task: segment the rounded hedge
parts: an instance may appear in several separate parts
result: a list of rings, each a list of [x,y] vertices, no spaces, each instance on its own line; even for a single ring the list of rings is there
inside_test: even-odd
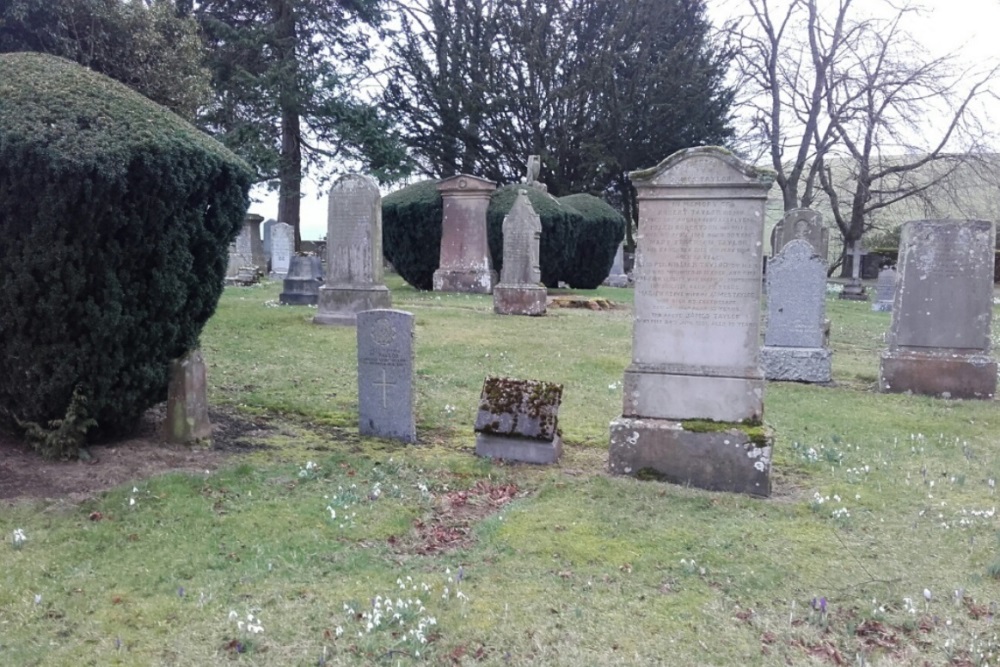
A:
[[[579,212],[581,216],[573,260],[567,268],[563,281],[575,288],[582,289],[597,289],[610,273],[618,247],[625,235],[625,221],[623,216],[607,203],[599,198],[588,194],[576,194],[559,198],[559,202]]]
[[[502,221],[512,207],[519,189],[526,189],[534,210],[539,214],[542,226],[540,249],[541,279],[546,286],[555,287],[560,280],[578,288],[591,289],[597,287],[608,275],[618,246],[624,235],[624,219],[610,206],[595,196],[580,194],[557,199],[539,190],[516,184],[500,188],[492,194],[487,214],[489,246],[494,268],[499,273],[502,269]],[[442,199],[437,187],[439,180],[428,180],[408,186],[385,197],[382,201],[383,223],[383,254],[405,280],[418,289],[432,290],[433,274],[438,267],[442,228]]]
[[[39,445],[50,454],[71,455],[80,438],[85,422],[96,421],[87,438],[121,434],[133,428],[146,408],[166,398],[169,361],[197,345],[200,331],[214,311],[222,291],[229,243],[236,237],[248,204],[252,172],[239,158],[177,116],[121,84],[68,61],[45,54],[0,54],[0,285],[0,423],[37,434],[41,431],[61,436]]]

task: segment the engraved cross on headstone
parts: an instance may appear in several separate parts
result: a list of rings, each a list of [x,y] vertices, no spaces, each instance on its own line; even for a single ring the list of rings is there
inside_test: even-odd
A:
[[[381,382],[374,382],[375,386],[381,388],[382,392],[383,404],[383,408],[387,408],[387,388],[390,386],[395,386],[395,382],[387,382],[386,369],[381,369],[382,378]]]

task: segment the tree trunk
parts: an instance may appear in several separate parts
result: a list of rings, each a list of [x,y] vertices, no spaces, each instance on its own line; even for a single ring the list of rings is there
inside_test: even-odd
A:
[[[297,36],[295,8],[289,0],[278,0],[274,3],[275,37],[276,47],[281,69],[287,73],[280,84],[279,103],[281,110],[281,148],[279,168],[279,193],[278,220],[294,227],[295,251],[301,250],[300,213],[300,193],[302,173],[302,156],[300,140],[300,118],[298,102],[298,82],[299,70],[296,51]]]

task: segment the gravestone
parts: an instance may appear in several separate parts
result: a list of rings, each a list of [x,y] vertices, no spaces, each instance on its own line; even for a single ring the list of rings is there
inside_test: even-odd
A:
[[[993,399],[997,382],[997,363],[990,354],[995,230],[993,221],[921,220],[903,224],[899,255],[899,281],[892,308],[892,320],[887,338],[888,348],[881,356],[879,383],[882,392],[912,393],[952,398]]]
[[[620,243],[616,252],[612,267],[608,276],[602,283],[607,286],[623,288],[628,286],[628,277],[625,273],[624,266],[624,256],[623,243]]]
[[[885,267],[879,272],[876,285],[876,300],[872,305],[872,310],[880,312],[891,312],[897,284],[897,272],[895,267]]]
[[[295,253],[294,228],[286,223],[276,223],[272,226],[270,239],[271,243],[271,271],[274,276],[282,279],[288,274],[292,257]]]
[[[226,277],[226,283],[244,283],[254,282],[261,276],[266,275],[266,262],[263,251],[263,246],[260,235],[260,224],[263,220],[262,216],[254,214],[247,214],[237,237],[230,246]]]
[[[557,462],[563,450],[558,425],[558,415],[563,389],[561,385],[542,381],[489,377],[484,382],[475,426],[476,438],[476,454],[483,457],[543,464]]]
[[[539,155],[529,155],[526,167],[526,174],[523,183],[531,187],[547,193],[547,185],[538,180],[541,169],[541,159]]]
[[[773,183],[773,174],[744,164],[723,148],[701,147],[678,151],[653,168],[629,174],[638,193],[639,217],[636,264],[632,362],[624,374],[622,416],[612,421],[609,468],[615,474],[646,475],[703,488],[767,496],[770,492],[771,435],[762,425],[764,380],[758,361],[763,225],[767,192]]]
[[[494,182],[468,175],[459,175],[441,181],[438,186],[443,202],[442,234],[438,269],[433,274],[433,291],[477,293],[489,294],[492,290],[496,279],[488,246],[486,215],[491,194],[497,188]]]
[[[771,258],[779,253],[783,247],[793,240],[800,239],[807,241],[826,266],[828,260],[829,230],[823,225],[822,216],[819,212],[806,208],[801,208],[787,211],[772,232],[771,243]]]
[[[845,285],[838,296],[839,299],[859,301],[867,301],[869,298],[865,286],[861,283],[863,257],[868,254],[868,250],[864,249],[860,240],[856,240],[851,245],[846,254],[851,260],[852,276],[848,284]]]
[[[497,314],[510,315],[543,315],[546,310],[547,289],[540,284],[539,246],[542,229],[540,218],[533,209],[526,191],[522,189],[502,224],[503,238],[503,264],[500,283],[493,290],[494,310]]]
[[[414,318],[411,313],[387,308],[360,312],[356,315],[357,335],[359,425],[360,434],[412,442],[416,441],[413,399]]]
[[[323,281],[320,258],[312,255],[293,255],[291,259],[288,272],[283,281],[283,290],[279,296],[279,303],[286,305],[317,305],[320,287]]]
[[[350,174],[340,178],[333,184],[329,197],[328,218],[326,282],[319,292],[319,309],[312,322],[317,324],[355,326],[357,312],[376,309],[388,309],[391,305],[391,297],[383,278],[381,199],[377,183],[369,176]]]
[[[262,243],[265,260],[270,268],[271,256],[272,239],[271,232],[273,227],[277,222],[273,219],[267,219],[262,226]],[[269,271],[274,272],[273,267]]]
[[[807,240],[793,239],[770,261],[767,276],[767,325],[765,329],[764,346],[761,350],[761,365],[766,379],[815,383],[825,383],[831,381],[831,352],[826,345],[825,299],[826,287],[826,264]]]
[[[200,349],[195,349],[170,362],[166,419],[164,423],[165,436],[168,442],[186,444],[210,440],[212,429],[208,414],[206,367]]]

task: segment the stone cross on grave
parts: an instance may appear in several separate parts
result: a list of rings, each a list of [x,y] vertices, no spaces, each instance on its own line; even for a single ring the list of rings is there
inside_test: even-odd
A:
[[[863,247],[860,239],[854,241],[846,254],[852,258],[852,275],[850,283],[844,287],[840,294],[839,298],[849,300],[868,301],[868,296],[864,286],[861,282],[863,257],[869,253]]]
[[[523,183],[529,186],[547,192],[547,186],[538,180],[541,168],[541,161],[539,155],[530,155],[527,160],[526,175]]]
[[[388,382],[385,369],[381,369],[382,378],[380,382],[373,383],[382,390],[382,398],[383,408],[387,408],[387,391],[388,387],[395,386],[396,382]]]

